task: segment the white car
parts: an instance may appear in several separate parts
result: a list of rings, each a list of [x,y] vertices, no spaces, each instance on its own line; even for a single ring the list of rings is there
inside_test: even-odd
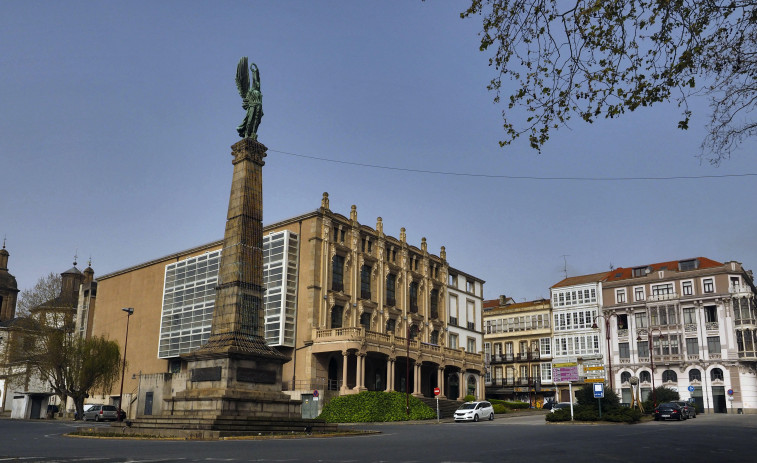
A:
[[[487,401],[478,401],[474,402],[467,402],[460,406],[454,414],[454,421],[472,421],[477,422],[484,419],[493,420],[494,418],[494,413],[492,404]]]

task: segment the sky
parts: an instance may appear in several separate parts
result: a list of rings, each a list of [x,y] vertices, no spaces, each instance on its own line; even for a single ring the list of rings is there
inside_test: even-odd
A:
[[[264,169],[264,225],[318,209],[323,192],[329,192],[331,210],[349,217],[350,205],[357,205],[358,222],[374,227],[380,215],[386,233],[396,237],[405,226],[408,243],[419,247],[423,236],[434,255],[445,245],[450,266],[485,280],[484,297],[492,300],[502,293],[520,302],[549,296],[549,287],[566,277],[701,256],[720,261],[738,260],[749,270],[757,264],[756,221],[751,204],[757,176],[721,177],[732,174],[757,173],[755,143],[750,141],[717,168],[697,158],[709,108],[706,100],[694,101],[690,131],[676,129],[680,108],[664,104],[589,125],[577,120],[553,133],[540,154],[522,140],[503,148],[502,110],[485,87],[495,73],[479,46],[480,18],[460,19],[467,1],[130,1],[126,2],[2,0],[0,6],[0,231],[10,255],[9,268],[22,290],[31,288],[40,277],[69,269],[76,255],[81,270],[91,258],[95,277],[222,238],[232,173],[230,146],[239,139],[235,129],[245,115],[234,82],[238,59],[245,55],[260,68],[264,115],[257,134],[269,150]],[[561,180],[553,178],[623,178],[720,176],[716,178],[665,180]]]

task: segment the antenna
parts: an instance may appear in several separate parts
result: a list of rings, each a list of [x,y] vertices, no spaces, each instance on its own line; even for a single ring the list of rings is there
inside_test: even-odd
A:
[[[563,270],[565,280],[566,279],[568,278],[567,264],[567,260],[566,258],[570,255],[562,255],[564,261],[564,265]]]
[[[614,269],[614,264],[613,266],[612,262],[610,262],[609,267],[610,271],[613,271]]]

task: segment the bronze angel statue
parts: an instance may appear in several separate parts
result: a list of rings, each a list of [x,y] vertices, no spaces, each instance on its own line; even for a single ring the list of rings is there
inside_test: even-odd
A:
[[[257,141],[257,130],[259,126],[263,115],[262,106],[262,94],[260,91],[260,78],[258,68],[254,62],[250,67],[250,71],[248,74],[248,57],[242,57],[238,64],[236,76],[236,84],[243,101],[242,107],[247,111],[245,118],[237,128],[239,136],[243,138],[251,138]],[[250,82],[250,73],[252,77],[252,82]]]

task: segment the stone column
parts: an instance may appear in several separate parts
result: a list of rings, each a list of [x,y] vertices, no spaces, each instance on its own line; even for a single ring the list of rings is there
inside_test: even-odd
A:
[[[356,384],[354,390],[357,392],[359,392],[366,389],[364,385],[365,369],[365,354],[358,353],[356,356]]]
[[[444,381],[444,368],[445,367],[441,366],[438,368],[437,379],[438,386],[440,389],[440,393],[439,398],[441,399],[446,398],[445,392]]]
[[[464,373],[462,370],[458,373],[459,379],[458,381],[459,385],[459,390],[458,399],[461,400],[464,398],[465,394],[464,395],[465,390],[464,379]]]
[[[343,394],[347,391],[348,362],[349,355],[348,351],[342,351],[343,358],[342,379],[342,384],[339,391]]]
[[[414,387],[413,396],[421,396],[421,364],[416,362],[414,369]]]
[[[387,359],[386,387],[386,391],[389,392],[394,390],[394,364],[395,360],[390,358]]]

